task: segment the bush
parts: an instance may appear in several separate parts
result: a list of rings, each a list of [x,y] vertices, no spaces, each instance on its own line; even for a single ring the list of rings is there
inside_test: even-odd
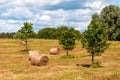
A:
[[[99,62],[96,62],[90,66],[93,68],[98,68],[102,67]]]
[[[70,59],[75,57],[72,55],[67,55],[69,56],[65,55],[60,58],[61,59]]]

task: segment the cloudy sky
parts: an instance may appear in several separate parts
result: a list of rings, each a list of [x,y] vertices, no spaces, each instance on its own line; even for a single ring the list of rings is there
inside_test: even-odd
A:
[[[42,28],[50,26],[51,27],[57,27],[63,25],[70,26],[68,27],[73,27],[78,30],[83,31],[86,29],[91,20],[91,15],[95,13],[100,13],[101,9],[106,6],[112,4],[118,6],[120,6],[120,0],[0,0],[0,32],[15,32],[20,29],[24,22],[27,21],[33,23],[34,30],[37,31]]]

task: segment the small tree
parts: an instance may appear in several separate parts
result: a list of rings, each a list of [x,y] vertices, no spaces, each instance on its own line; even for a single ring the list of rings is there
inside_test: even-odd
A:
[[[18,30],[17,34],[16,32],[16,37],[24,41],[25,41],[26,45],[25,43],[26,49],[27,51],[28,49],[28,39],[33,36],[34,32],[32,29],[34,28],[32,26],[34,25],[28,22],[25,22],[23,28],[22,26],[20,30]]]
[[[63,45],[63,49],[67,50],[66,51],[66,55],[68,56],[68,51],[74,49],[75,45],[75,40],[74,29],[73,28],[69,28],[66,26],[62,26],[61,29],[62,29],[60,33],[61,33],[59,39],[59,43]]]
[[[95,54],[100,54],[106,50],[108,46],[107,39],[108,39],[107,30],[105,27],[106,26],[101,18],[96,14],[94,14],[92,18],[92,20],[88,28],[88,31],[87,29],[84,33],[83,31],[82,38],[82,43],[84,48],[86,48],[88,52],[92,54],[92,65],[94,62],[94,58]]]

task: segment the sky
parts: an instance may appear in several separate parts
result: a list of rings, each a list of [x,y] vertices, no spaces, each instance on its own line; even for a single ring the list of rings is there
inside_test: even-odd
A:
[[[78,30],[82,32],[87,29],[88,26],[91,20],[91,16],[95,13],[101,14],[100,13],[101,11],[104,7],[112,4],[120,7],[120,0],[0,0],[0,32],[17,32],[23,25],[23,23],[27,21],[33,24],[33,28],[35,32],[36,32],[41,29],[47,27],[58,27],[64,25],[68,26],[69,27],[73,27]]]

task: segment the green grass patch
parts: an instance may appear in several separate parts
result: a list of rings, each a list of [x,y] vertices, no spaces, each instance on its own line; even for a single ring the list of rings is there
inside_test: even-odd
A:
[[[102,67],[99,62],[96,62],[92,64],[91,67],[94,68],[101,68]]]
[[[72,59],[76,57],[72,55],[71,55],[65,55],[60,58],[61,59]]]

